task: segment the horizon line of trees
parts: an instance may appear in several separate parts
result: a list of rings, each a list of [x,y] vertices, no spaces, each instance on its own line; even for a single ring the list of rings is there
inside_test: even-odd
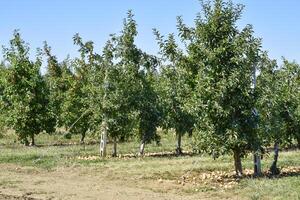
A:
[[[38,49],[35,61],[29,58],[29,46],[21,37],[19,31],[15,31],[8,47],[3,48],[4,60],[0,65],[0,127],[8,127],[14,130],[24,145],[35,145],[34,135],[44,132],[51,134],[63,127],[68,134],[81,134],[81,144],[90,131],[100,138],[100,155],[106,157],[107,139],[113,142],[113,156],[117,156],[117,143],[136,138],[140,140],[139,154],[143,155],[146,144],[153,141],[159,143],[161,138],[157,132],[158,127],[168,130],[174,130],[177,138],[176,151],[178,155],[182,154],[181,139],[184,134],[189,134],[195,151],[208,153],[216,158],[224,154],[233,154],[235,170],[238,176],[242,175],[242,157],[250,153],[254,155],[254,174],[261,175],[261,158],[265,148],[274,145],[274,162],[270,168],[271,174],[279,174],[277,164],[279,147],[291,144],[296,141],[300,146],[300,64],[283,59],[283,63],[280,67],[275,60],[271,60],[261,46],[261,39],[255,37],[252,25],[248,25],[241,29],[237,29],[237,22],[242,16],[243,6],[229,1],[215,0],[201,2],[202,8],[197,16],[193,27],[187,26],[181,17],[177,18],[178,37],[183,45],[179,45],[174,34],[163,36],[157,29],[153,30],[160,50],[158,56],[150,55],[135,45],[135,39],[138,33],[133,13],[129,11],[124,21],[122,31],[118,34],[112,34],[101,52],[95,52],[93,41],[84,41],[79,34],[74,35],[73,41],[81,55],[74,59],[68,58],[61,62],[52,54],[50,46],[45,42],[43,48]],[[40,71],[43,59],[47,59],[47,70],[44,76]]]

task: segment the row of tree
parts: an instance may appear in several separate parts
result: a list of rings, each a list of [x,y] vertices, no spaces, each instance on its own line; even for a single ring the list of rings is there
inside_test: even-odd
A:
[[[60,63],[52,53],[50,47],[45,41],[44,48],[38,49],[35,61],[29,59],[29,46],[22,40],[19,32],[15,31],[9,47],[4,49],[4,60],[0,67],[0,104],[1,108],[0,125],[14,129],[23,143],[34,145],[34,136],[42,132],[52,133],[63,127],[71,134],[81,134],[82,144],[87,133],[92,132],[100,137],[100,156],[106,156],[106,146],[108,138],[114,143],[113,156],[117,155],[117,141],[126,141],[137,136],[141,142],[139,153],[143,155],[145,144],[155,140],[158,144],[160,139],[156,131],[158,127],[168,130],[174,130],[177,137],[176,153],[181,154],[181,137],[186,133],[190,135],[195,151],[205,152],[215,157],[228,153],[233,154],[236,174],[242,175],[241,158],[251,152],[254,156],[255,173],[260,174],[260,158],[265,148],[273,144],[276,154],[271,169],[272,173],[278,173],[277,162],[279,145],[291,144],[296,140],[300,145],[300,66],[296,63],[283,60],[283,65],[279,67],[275,61],[268,58],[267,53],[262,50],[261,40],[255,37],[252,26],[248,25],[242,29],[237,28],[237,22],[241,17],[243,6],[222,0],[212,2],[202,2],[202,11],[196,16],[194,28],[186,26],[180,16],[177,21],[179,43],[174,34],[163,36],[156,30],[153,30],[160,48],[159,56],[150,55],[136,46],[137,24],[131,11],[124,22],[122,31],[117,35],[111,35],[101,53],[95,52],[93,41],[84,42],[77,33],[73,38],[74,44],[78,46],[80,56],[74,59],[67,59]],[[47,58],[47,71],[45,75],[40,74],[43,58]]]

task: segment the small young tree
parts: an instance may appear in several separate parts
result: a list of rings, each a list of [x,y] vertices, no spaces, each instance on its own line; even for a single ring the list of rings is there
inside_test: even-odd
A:
[[[284,63],[282,67],[278,68],[277,63],[266,58],[265,58],[261,64],[261,72],[258,78],[258,93],[260,97],[257,105],[260,113],[260,130],[267,145],[274,143],[274,160],[270,168],[270,172],[275,175],[280,173],[279,169],[277,165],[280,145],[285,146],[291,144],[293,140],[299,138],[300,125],[299,120],[299,85],[300,68],[298,64],[284,60]]]
[[[289,144],[293,143],[293,139],[297,141],[298,147],[300,147],[300,117],[299,113],[300,105],[300,65],[295,62],[291,62],[285,59],[284,58],[282,68],[278,72],[277,80],[280,85],[276,88],[279,90],[277,95],[280,98],[276,101],[281,104],[280,107],[280,116],[284,122],[283,127],[285,127],[286,138],[284,138],[284,142]]]
[[[129,108],[128,102],[127,95],[125,88],[128,86],[126,82],[124,82],[124,77],[126,75],[120,65],[114,63],[115,56],[115,47],[114,43],[115,38],[111,38],[113,39],[106,44],[103,53],[103,68],[105,69],[104,73],[105,75],[102,86],[102,92],[101,90],[98,92],[102,93],[102,101],[100,105],[101,107],[100,113],[102,113],[101,117],[102,123],[102,130],[100,154],[101,156],[105,157],[106,151],[106,141],[107,137],[112,138],[113,142],[113,149],[112,156],[117,156],[117,141],[121,138],[125,138],[129,137],[130,131],[132,128],[132,121],[131,114]]]
[[[113,150],[112,155],[117,156],[117,141],[121,139],[127,139],[132,135],[131,133],[134,123],[133,107],[131,107],[130,100],[133,94],[128,90],[131,86],[128,80],[129,73],[127,73],[127,69],[118,58],[121,60],[117,53],[120,49],[117,43],[120,38],[112,36],[111,40],[109,40],[103,50],[102,61],[99,68],[94,72],[92,89],[94,96],[92,104],[94,108],[93,113],[94,119],[96,123],[101,122],[100,131],[101,129],[100,155],[104,157],[106,156],[106,147],[107,139],[111,138],[113,142]]]
[[[128,111],[130,115],[135,116],[136,120],[134,120],[137,126],[138,132],[138,137],[141,141],[141,144],[139,154],[143,156],[144,152],[145,144],[155,140],[158,142],[159,138],[156,132],[156,129],[158,125],[159,116],[158,105],[158,99],[156,91],[154,89],[154,76],[158,62],[156,58],[143,52],[135,44],[135,39],[138,33],[137,30],[137,24],[131,11],[128,11],[127,17],[124,21],[123,29],[120,36],[118,37],[116,50],[117,56],[116,58],[120,60],[118,64],[121,68],[124,74],[126,74],[123,78],[125,97],[127,99]]]
[[[81,58],[76,60],[76,64],[78,65],[77,72],[80,78],[80,83],[84,84],[80,90],[83,94],[80,106],[85,109],[77,109],[82,114],[84,114],[84,110],[87,111],[89,119],[84,121],[89,121],[89,127],[96,132],[100,130],[100,156],[105,157],[107,153],[106,148],[108,138],[112,139],[114,143],[113,156],[117,156],[117,141],[121,138],[126,138],[130,133],[130,127],[132,127],[132,108],[130,111],[130,104],[133,100],[133,94],[130,88],[133,87],[130,83],[131,77],[132,74],[124,63],[122,48],[124,44],[122,42],[123,36],[117,37],[113,35],[104,48],[102,55],[99,55],[93,51],[93,42],[89,42],[83,43],[78,34],[74,38],[75,43],[80,46]]]
[[[10,42],[10,47],[4,49],[5,54],[4,55],[9,67],[7,78],[7,86],[5,90],[6,95],[9,101],[9,114],[8,118],[11,126],[16,132],[18,134],[19,138],[25,145],[29,145],[28,138],[29,136],[31,140],[31,145],[35,145],[34,136],[42,131],[53,132],[53,124],[49,122],[49,114],[48,107],[49,103],[47,95],[48,93],[45,81],[44,80],[40,73],[41,62],[41,58],[38,56],[36,61],[34,62],[29,59],[29,48],[22,39],[19,32],[15,31],[12,39]]]
[[[63,121],[65,121],[61,118],[62,112],[62,108],[64,101],[66,97],[65,94],[68,90],[70,86],[70,84],[69,84],[66,76],[70,75],[71,72],[69,70],[67,64],[67,60],[61,63],[59,63],[56,57],[57,56],[52,55],[51,50],[51,48],[45,41],[43,50],[44,54],[47,58],[47,71],[45,77],[46,82],[49,90],[49,106],[51,113],[52,118],[56,128],[62,127],[64,125]]]
[[[71,133],[76,134],[81,134],[80,144],[83,144],[87,133],[90,128],[91,118],[90,120],[91,114],[90,106],[91,94],[91,86],[90,77],[92,72],[92,68],[96,65],[98,55],[94,53],[94,47],[93,42],[89,41],[85,43],[83,42],[81,37],[77,33],[73,38],[74,44],[79,46],[80,58],[76,58],[72,63],[74,67],[73,74],[69,79],[71,81],[71,85],[69,89],[66,93],[66,95],[63,106],[62,117],[64,120],[64,124]]]
[[[154,140],[159,144],[160,138],[157,132],[157,128],[159,124],[161,117],[161,112],[159,106],[159,101],[158,92],[156,88],[157,84],[157,78],[156,69],[158,62],[156,58],[150,55],[144,54],[143,57],[144,57],[142,65],[142,69],[140,70],[140,74],[141,88],[139,92],[138,104],[137,108],[139,114],[138,117],[138,134],[140,141],[141,139],[141,144],[139,154],[143,156],[144,152],[145,144]]]
[[[91,104],[93,108],[93,121],[97,124],[101,123],[100,154],[103,158],[106,154],[106,148],[107,138],[111,138],[114,144],[113,151],[113,156],[117,156],[117,140],[125,140],[132,136],[133,126],[137,126],[139,137],[142,141],[140,152],[143,155],[145,143],[158,138],[156,134],[156,128],[158,119],[158,115],[156,107],[156,95],[153,89],[152,84],[153,75],[156,65],[156,59],[138,49],[134,43],[137,33],[135,20],[133,18],[133,14],[129,11],[127,17],[124,21],[124,25],[120,36],[112,35],[104,49],[98,67],[95,68],[91,76],[93,100]]]
[[[6,125],[6,118],[8,113],[6,112],[8,111],[7,108],[8,102],[4,94],[6,86],[6,80],[7,72],[8,72],[6,67],[4,63],[0,63],[0,111],[1,109],[0,116],[0,132],[1,132],[5,129]],[[0,135],[1,137],[1,133]]]
[[[178,155],[182,154],[181,140],[183,134],[187,133],[191,134],[194,127],[194,119],[192,115],[185,108],[185,104],[191,96],[192,82],[192,77],[193,73],[189,67],[189,63],[185,54],[180,50],[175,42],[174,34],[169,35],[168,39],[165,41],[156,29],[154,32],[157,38],[158,43],[160,47],[160,53],[163,57],[163,61],[170,64],[161,65],[161,71],[159,81],[160,82],[159,89],[160,98],[161,105],[163,112],[162,127],[165,129],[174,129],[176,134],[177,141],[176,148],[176,152]]]
[[[92,126],[95,131],[100,131],[100,156],[105,157],[107,154],[106,147],[108,138],[111,138],[113,142],[113,150],[112,155],[117,156],[117,140],[128,138],[133,126],[133,117],[128,100],[132,94],[126,89],[130,87],[127,82],[129,74],[127,74],[126,67],[124,67],[118,59],[117,50],[117,43],[120,38],[112,36],[105,46],[102,55],[97,59],[99,60],[98,64],[93,66],[91,75],[89,76],[91,84],[90,89],[91,93],[90,100],[91,116]]]

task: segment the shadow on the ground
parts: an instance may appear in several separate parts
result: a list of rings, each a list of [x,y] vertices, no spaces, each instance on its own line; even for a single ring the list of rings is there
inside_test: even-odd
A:
[[[182,157],[187,157],[187,156],[191,157],[200,154],[192,153],[194,152],[185,151],[180,154],[176,153],[175,150],[173,151],[158,152],[150,153],[146,153],[143,155],[135,154],[133,153],[129,154],[125,154],[119,155],[119,157],[124,158],[138,158],[136,157],[145,158],[149,157],[156,158],[165,158]]]
[[[12,195],[6,194],[2,194],[0,190],[0,199],[7,200],[39,200],[39,199],[31,197],[27,195],[26,194],[22,196]]]
[[[84,146],[95,145],[99,143],[95,141],[90,141],[85,143],[73,142],[67,143],[63,142],[59,143],[61,142],[50,144],[37,144],[33,147],[43,148],[41,147],[59,147],[74,146]]]

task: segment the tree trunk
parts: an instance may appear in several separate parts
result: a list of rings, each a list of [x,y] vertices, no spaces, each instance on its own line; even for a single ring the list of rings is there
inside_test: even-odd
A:
[[[280,174],[280,171],[278,167],[277,169],[277,164],[279,153],[279,143],[277,142],[275,142],[274,147],[274,159],[272,164],[270,168],[270,171],[272,175],[276,175]]]
[[[295,139],[297,139],[297,143],[299,143],[297,145],[299,150],[300,148],[300,136]]]
[[[108,126],[106,120],[104,119],[101,126],[101,130],[100,145],[100,157],[106,157],[106,153],[107,141],[107,134]]]
[[[254,150],[254,176],[260,176],[261,174],[261,152],[259,147],[255,152]]]
[[[237,148],[233,150],[234,156],[234,164],[235,168],[236,176],[241,177],[243,173],[242,169],[241,154],[240,150]]]
[[[115,136],[113,139],[113,146],[112,157],[116,157],[117,155],[117,139]]]
[[[140,146],[140,148],[139,155],[142,156],[144,155],[145,142],[142,142]]]
[[[144,151],[146,142],[146,135],[144,135],[141,143],[139,151],[139,155],[142,156],[144,155]]]
[[[254,150],[254,176],[260,176],[261,174],[261,154],[260,145],[258,145],[257,149]],[[254,91],[252,92],[255,92],[256,88],[257,81],[256,72],[256,65],[253,65],[253,73],[252,86]],[[255,116],[255,118],[258,119],[258,112],[256,108],[254,107],[252,112]],[[256,119],[255,121],[255,126],[254,126],[257,131],[258,125]]]
[[[30,135],[31,141],[30,147],[31,146],[35,146],[35,138],[34,134],[32,134]]]
[[[106,157],[107,140],[108,132],[107,134],[108,128],[108,122],[106,113],[104,111],[103,120],[101,126],[100,146],[100,157]],[[104,85],[103,83],[104,91],[103,102],[103,106],[105,109],[107,102],[107,92],[109,83],[108,82],[108,69],[107,66],[105,70]]]
[[[86,134],[84,131],[81,136],[80,143],[80,144],[84,144],[84,142]]]
[[[29,146],[29,142],[26,136],[23,140],[24,142],[25,147],[26,146]]]
[[[181,140],[182,142],[182,134],[181,133],[177,133],[176,135],[177,139],[176,150],[176,154],[178,155],[182,155]]]

